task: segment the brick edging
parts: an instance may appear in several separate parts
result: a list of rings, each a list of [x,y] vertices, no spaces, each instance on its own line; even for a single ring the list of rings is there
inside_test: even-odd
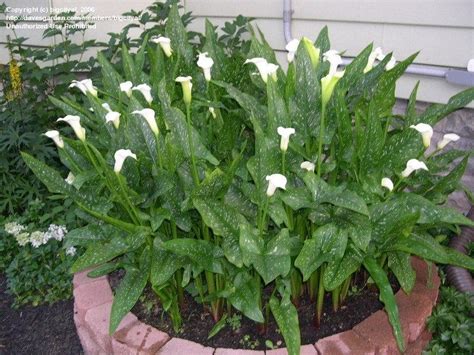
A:
[[[112,337],[108,333],[110,310],[114,299],[107,277],[103,277],[92,279],[87,277],[88,270],[74,275],[74,319],[85,355],[108,354],[126,355],[137,354],[204,355],[250,355],[255,354],[282,355],[287,354],[286,349],[259,351],[226,349],[206,347],[194,342],[178,338],[171,338],[168,334],[139,321],[135,315],[128,313]],[[440,284],[440,280],[435,265],[431,271],[431,285],[429,285],[429,268],[425,262],[417,258],[412,258],[412,263],[417,275],[415,287],[409,297],[401,290],[397,292],[396,297],[407,348],[406,354],[419,354],[432,337],[426,328],[426,321],[436,303]],[[383,310],[379,310],[350,330],[321,339],[314,344],[304,345],[301,349],[301,354],[307,355],[328,354],[332,355],[343,354],[398,354],[398,350],[387,315]]]

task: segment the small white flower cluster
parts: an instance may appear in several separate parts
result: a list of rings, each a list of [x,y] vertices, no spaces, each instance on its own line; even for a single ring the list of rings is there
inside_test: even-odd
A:
[[[65,234],[67,234],[67,230],[65,226],[51,224],[45,234],[47,240],[54,239],[58,241],[62,241],[64,238]]]
[[[15,236],[19,234],[25,230],[26,228],[26,227],[16,222],[10,222],[5,224],[4,228],[6,232]]]
[[[46,232],[39,231],[35,231],[31,233],[25,231],[27,227],[16,222],[11,222],[5,224],[4,228],[6,232],[13,235],[17,241],[20,246],[24,246],[30,243],[35,249],[42,245],[46,244],[49,240],[54,239],[58,241],[62,241],[67,231],[66,227],[59,225],[51,224]]]
[[[20,224],[16,222],[9,222],[4,225],[4,228],[6,232],[13,235],[17,241],[20,246],[24,246],[25,245],[29,242],[29,238],[30,234],[26,232],[23,232],[26,230],[26,226]]]
[[[47,234],[41,231],[34,231],[30,236],[30,242],[33,247],[36,248],[47,243],[49,239],[47,239],[46,235]]]
[[[76,254],[76,248],[73,246],[72,246],[67,249],[66,250],[66,255],[73,256]]]

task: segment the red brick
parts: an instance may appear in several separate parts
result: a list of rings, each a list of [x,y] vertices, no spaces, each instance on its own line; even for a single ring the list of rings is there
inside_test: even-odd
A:
[[[300,355],[317,355],[318,353],[315,348],[312,344],[307,344],[309,345],[302,345],[300,351]],[[281,349],[267,350],[265,353],[268,355],[288,355],[288,352],[286,348],[279,348]]]
[[[115,332],[113,336],[118,342],[125,344],[141,354],[155,354],[170,338],[167,334],[141,322],[137,322],[130,327],[123,328]]]
[[[422,333],[426,326],[426,321],[432,311],[433,305],[430,299],[422,294],[418,293],[413,293],[409,295],[405,294],[403,291],[397,292],[396,298],[403,330],[405,338],[407,342],[414,342]]]
[[[104,354],[105,350],[101,348],[93,338],[86,327],[83,325],[79,325],[79,327],[76,323],[76,329],[85,355],[95,355]]]
[[[112,353],[115,355],[135,355],[137,354],[137,350],[131,347],[130,347],[126,344],[121,343],[118,341],[114,339],[112,339]]]
[[[436,304],[438,296],[440,284],[440,280],[437,268],[435,264],[432,264],[431,269],[431,282],[429,282],[429,271],[428,264],[423,260],[417,257],[413,257],[411,261],[412,265],[415,270],[417,274],[416,281],[414,288],[412,292],[415,293],[420,293],[426,296],[431,300],[432,304]]]
[[[408,346],[405,355],[418,355],[422,353],[422,352],[426,347],[430,341],[432,337],[431,333],[427,330],[425,330],[416,341]]]
[[[399,353],[395,338],[394,337],[392,328],[388,320],[387,314],[382,310],[380,310],[371,315],[371,316],[354,327],[353,330],[362,338],[364,338],[371,343],[374,344],[377,350],[377,354],[397,354]]]
[[[88,283],[100,280],[107,279],[106,276],[104,276],[96,278],[91,278],[87,276],[88,273],[92,271],[92,269],[88,269],[81,272],[75,273],[73,279],[73,284],[74,288],[78,287],[78,286],[87,284]]]
[[[85,313],[85,325],[99,346],[110,353],[111,351],[111,342],[112,338],[109,334],[109,325],[112,302],[109,302],[90,309]],[[121,322],[117,330],[118,331],[129,328],[138,321],[134,314],[128,313]]]
[[[112,302],[113,300],[113,295],[109,284],[106,278],[100,280],[94,281],[89,283],[78,286],[74,291],[74,295],[76,311],[82,319],[84,317],[87,310],[105,303]]]
[[[428,298],[430,302],[433,306],[436,305],[438,299],[439,293],[439,289],[440,283],[439,278],[433,280],[436,282],[434,283],[434,287],[432,288],[427,287],[425,283],[417,282],[414,287],[412,291],[412,294],[419,294],[424,296]],[[437,282],[435,281],[438,280]]]
[[[194,342],[183,339],[177,338],[173,338],[168,342],[159,350],[157,354],[166,355],[209,355],[213,355],[214,351],[214,348],[206,347]]]
[[[339,355],[360,354],[375,354],[376,350],[375,346],[351,330],[350,330],[321,339],[315,344],[317,351],[321,354]]]
[[[265,355],[265,351],[243,350],[245,349],[231,349],[217,348],[214,354],[215,355]]]

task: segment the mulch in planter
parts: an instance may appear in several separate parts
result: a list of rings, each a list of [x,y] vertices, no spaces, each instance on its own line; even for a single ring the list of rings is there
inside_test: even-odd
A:
[[[215,324],[208,310],[204,309],[202,305],[194,300],[189,294],[185,293],[185,308],[181,311],[183,322],[183,327],[180,333],[174,332],[170,318],[163,310],[151,288],[147,288],[145,294],[135,306],[132,311],[141,321],[167,333],[171,336],[186,339],[197,342],[206,346],[226,348],[263,350],[268,349],[265,344],[269,339],[275,347],[284,347],[285,343],[272,316],[266,333],[262,335],[254,322],[242,315],[240,322],[241,326],[235,333],[228,325],[212,338],[208,339],[209,333]],[[337,312],[333,312],[330,294],[326,297],[324,305],[324,312],[320,327],[316,328],[313,321],[315,313],[315,303],[310,303],[307,297],[302,297],[298,310],[301,333],[302,345],[315,343],[319,339],[344,331],[349,330],[375,312],[383,308],[382,303],[378,300],[379,294],[375,287],[366,288],[347,298],[345,302]],[[117,287],[124,274],[121,270],[108,276],[113,290]],[[397,282],[391,277],[391,282],[395,292],[400,288]],[[271,289],[265,291],[271,294]],[[249,341],[242,341],[245,337]]]
[[[82,347],[76,332],[74,321],[73,300],[61,301],[51,305],[46,305],[34,307],[27,306],[16,309],[11,308],[13,297],[6,294],[7,284],[6,278],[0,274],[0,354],[28,355],[41,354],[56,355],[72,354],[70,355],[83,354]]]

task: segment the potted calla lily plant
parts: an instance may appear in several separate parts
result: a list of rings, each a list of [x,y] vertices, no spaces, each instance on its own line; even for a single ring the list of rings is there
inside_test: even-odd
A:
[[[66,181],[60,173],[29,154],[22,154],[26,163],[50,191],[72,197],[88,224],[67,234],[67,245],[85,247],[85,253],[73,264],[73,273],[95,266],[92,276],[101,276],[123,268],[126,273],[116,291],[109,324],[112,334],[149,285],[178,331],[185,321],[181,315],[189,289],[217,323],[224,317],[238,311],[264,330],[271,316],[275,319],[290,354],[299,354],[300,344],[298,306],[303,298],[314,302],[317,323],[321,321],[324,298],[329,292],[335,311],[346,300],[353,277],[361,272],[378,287],[400,351],[405,348],[397,307],[388,275],[393,273],[404,292],[410,293],[415,281],[410,259],[413,254],[436,263],[457,265],[474,270],[474,260],[439,244],[435,236],[436,230],[474,223],[458,212],[442,205],[455,188],[467,165],[468,153],[444,148],[460,138],[448,133],[430,155],[425,152],[432,143],[432,126],[448,114],[474,100],[474,88],[461,92],[444,105],[435,105],[418,115],[414,109],[418,84],[410,98],[405,116],[393,116],[395,84],[417,54],[400,62],[369,45],[344,69],[339,52],[331,49],[326,27],[314,42],[306,37],[288,44],[288,70],[283,72],[266,40],[251,29],[250,49],[245,55],[226,50],[220,45],[213,25],[207,21],[204,45],[197,50],[191,46],[175,5],[166,23],[166,33],[149,38],[145,37],[137,53],[132,55],[124,45],[119,62],[110,63],[99,53],[103,81],[93,78],[71,84],[71,90],[80,89],[84,95],[82,101],[51,97],[52,103],[64,109],[66,116],[57,120],[71,125],[75,135],[51,130],[45,134],[55,142],[62,162],[75,177]],[[448,164],[462,158],[450,172]]]

